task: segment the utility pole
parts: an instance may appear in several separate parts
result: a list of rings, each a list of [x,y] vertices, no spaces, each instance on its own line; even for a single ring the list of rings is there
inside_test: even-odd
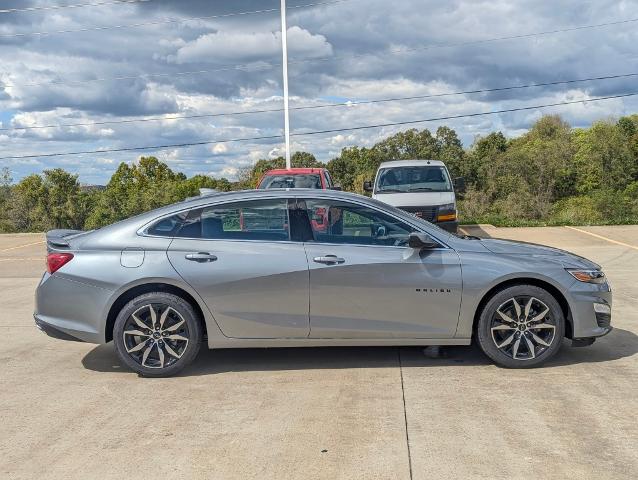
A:
[[[285,140],[285,148],[286,168],[291,169],[290,136],[289,111],[288,82],[288,66],[287,43],[287,32],[286,9],[286,0],[281,0],[281,22],[282,56],[283,84],[284,106],[284,118]]]

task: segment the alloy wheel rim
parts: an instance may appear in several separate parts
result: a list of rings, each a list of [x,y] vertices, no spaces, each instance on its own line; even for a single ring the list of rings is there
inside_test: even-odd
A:
[[[502,303],[496,310],[492,318],[490,329],[491,335],[495,345],[499,350],[514,360],[519,360],[523,361],[535,359],[547,351],[554,341],[556,334],[556,323],[548,306],[536,297],[530,296],[517,296],[509,299]]]
[[[137,363],[144,367],[161,369],[171,366],[182,357],[188,346],[190,335],[187,324],[183,316],[173,308],[164,304],[147,304],[134,311],[128,318],[125,324],[123,334],[124,345],[127,352]]]

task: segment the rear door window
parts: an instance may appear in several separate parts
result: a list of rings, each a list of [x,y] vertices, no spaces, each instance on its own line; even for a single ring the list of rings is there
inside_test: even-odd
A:
[[[184,238],[218,239],[223,240],[251,240],[274,241],[290,241],[290,226],[288,212],[287,199],[267,199],[215,205],[195,210],[190,213],[176,236]]]

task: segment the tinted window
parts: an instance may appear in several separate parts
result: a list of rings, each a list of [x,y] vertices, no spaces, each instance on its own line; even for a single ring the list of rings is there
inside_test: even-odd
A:
[[[239,202],[212,206],[197,210],[191,213],[177,236],[189,238],[216,239],[257,240],[270,241],[284,241],[289,240],[289,227],[287,199],[273,199],[255,201]]]
[[[407,245],[409,234],[416,229],[391,216],[368,207],[339,201],[321,200],[305,200],[307,211],[312,229],[314,240],[318,242],[329,243],[369,245],[402,246]]]
[[[376,192],[381,193],[431,191],[445,192],[452,191],[451,183],[447,172],[445,168],[441,166],[410,166],[408,167],[394,167],[381,169],[378,174],[378,178],[376,188]]]
[[[186,211],[161,220],[157,222],[147,229],[147,233],[150,235],[170,237],[173,237],[181,227],[183,222],[186,217]]]
[[[260,189],[288,188],[305,188],[322,189],[320,174],[281,174],[279,175],[266,175],[259,186]]]

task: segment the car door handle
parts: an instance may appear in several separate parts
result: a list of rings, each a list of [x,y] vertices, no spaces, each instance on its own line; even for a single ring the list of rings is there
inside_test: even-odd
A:
[[[184,256],[188,260],[198,262],[200,263],[213,262],[217,260],[217,256],[207,252],[199,252],[195,253],[189,253]]]
[[[313,261],[317,263],[320,263],[330,265],[346,263],[344,258],[338,257],[335,255],[324,255],[326,256],[322,256],[314,257]]]

